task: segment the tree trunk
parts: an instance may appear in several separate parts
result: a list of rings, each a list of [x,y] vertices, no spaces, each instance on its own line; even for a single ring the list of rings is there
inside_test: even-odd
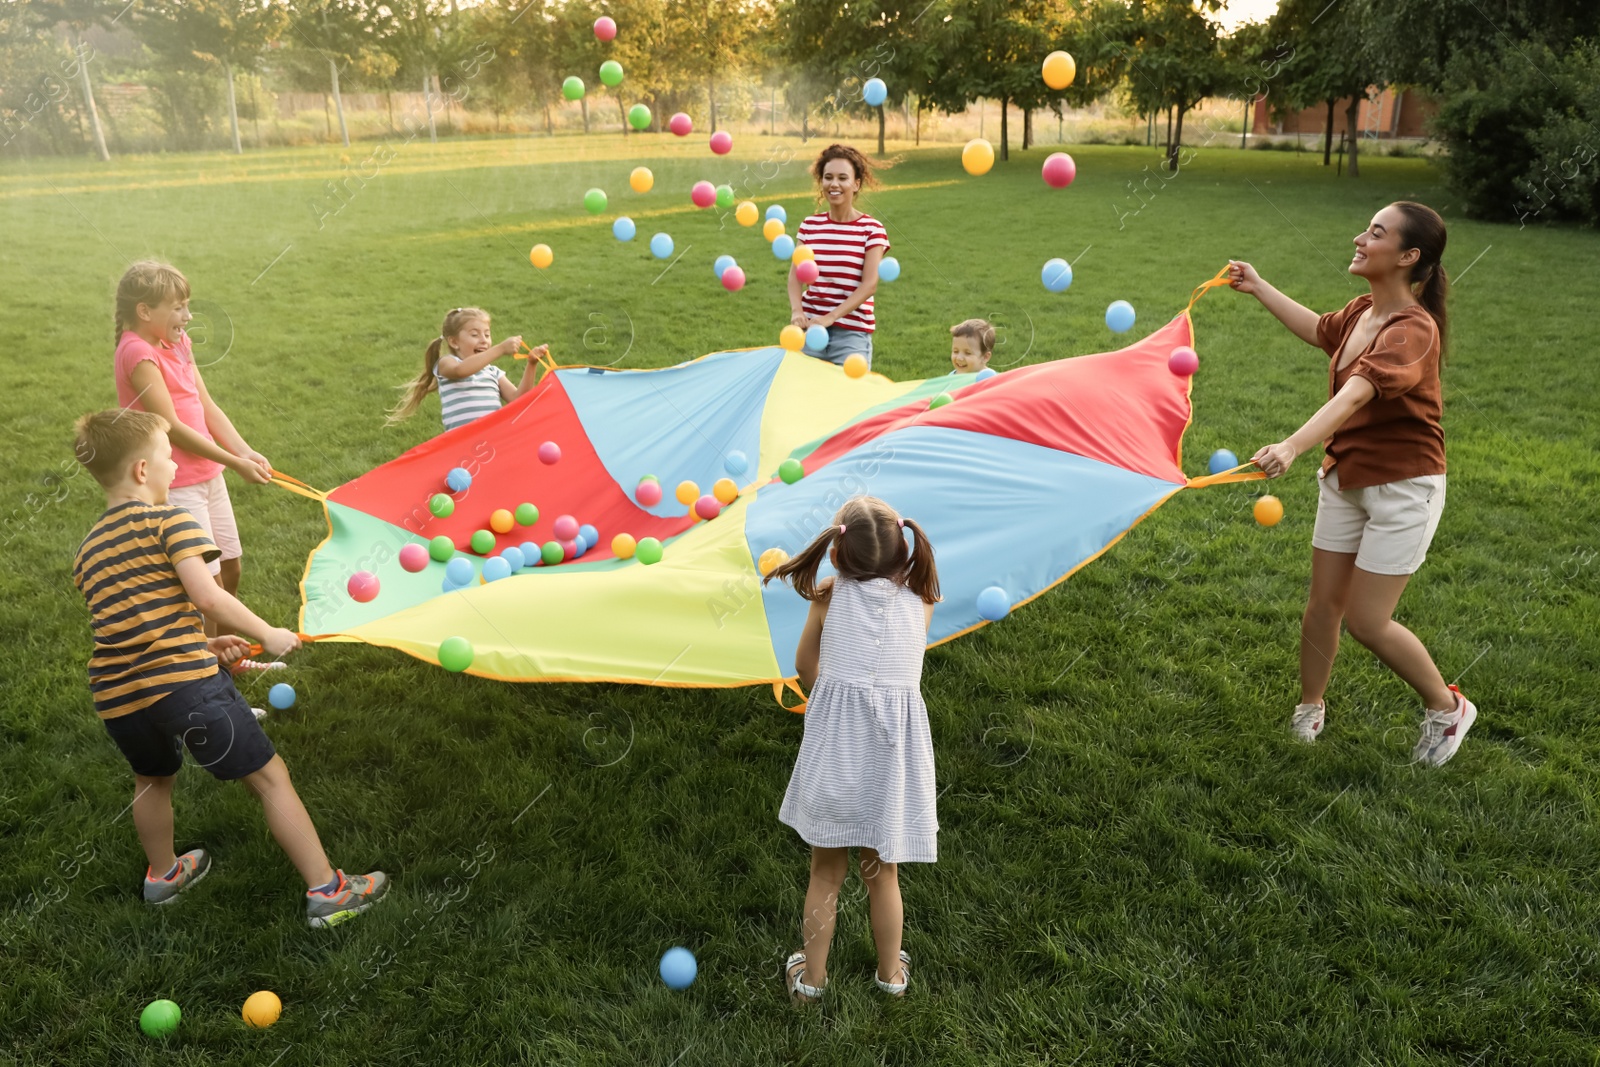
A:
[[[547,136],[553,136],[553,123],[550,105],[547,99],[543,105],[544,116]]]
[[[1359,104],[1362,97],[1352,94],[1346,113],[1348,137],[1349,141],[1349,168],[1351,178],[1359,178],[1358,150],[1359,132],[1358,126],[1359,118]]]
[[[253,120],[253,126],[258,149],[262,148],[262,143],[259,124],[258,78],[253,78],[251,82],[251,89]]]
[[[1335,108],[1335,100],[1330,98],[1326,101],[1327,105],[1327,113],[1325,122],[1324,143],[1324,151],[1323,166],[1331,165],[1333,127]]]
[[[1246,97],[1244,108],[1244,117],[1241,135],[1241,149],[1247,148],[1247,139],[1250,125],[1251,99]]]
[[[630,129],[626,109],[622,99],[619,94],[616,98],[617,104],[621,118],[623,135],[626,136]]]
[[[801,109],[801,136],[803,145],[809,141],[809,128],[808,123],[809,111],[809,107],[808,103],[803,103]]]
[[[587,95],[579,100],[580,102],[584,131],[587,135],[590,131],[590,123],[587,102]]]
[[[237,113],[235,87],[231,63],[225,60],[223,64],[227,86],[227,96],[233,152],[242,155],[242,146]]]
[[[876,109],[878,113],[878,120],[877,153],[880,158],[885,155],[885,108],[881,105]]]
[[[1001,148],[1000,157],[1001,161],[1008,161],[1008,97],[1002,96],[1000,100],[1000,130]]]
[[[1164,147],[1170,155],[1173,133],[1173,108],[1169,107],[1167,110],[1166,122],[1167,121]]]
[[[920,147],[920,135],[921,117],[923,110],[923,101],[919,94],[917,104],[916,115],[915,138],[915,145]]]
[[[435,124],[431,86],[425,65],[424,64],[422,87],[424,96],[426,113],[430,138],[430,143],[437,144],[437,133]]]
[[[344,110],[342,104],[342,96],[340,88],[338,67],[331,55],[328,59],[330,70],[332,94],[340,125],[342,145],[348,149],[350,143]]]
[[[332,141],[331,125],[332,121],[330,106],[330,99],[329,94],[324,93],[325,129],[326,139]]]
[[[77,47],[81,89],[84,99],[85,110],[88,115],[94,141],[94,147],[101,162],[109,162],[110,157],[94,99],[88,72],[88,63],[84,57],[87,51],[82,32],[77,33]]]
[[[707,85],[710,133],[716,132],[718,119],[715,95],[715,87],[714,78],[708,77]]]
[[[1153,127],[1155,115],[1154,111],[1147,114],[1147,147],[1153,146]]]
[[[1186,108],[1176,108],[1176,129],[1175,136],[1169,145],[1168,152],[1167,169],[1177,173],[1179,166],[1179,151],[1181,144],[1183,119]]]
[[[395,132],[394,127],[392,111],[392,91],[385,89],[385,96],[389,131],[392,135]]]
[[[1027,151],[1032,145],[1032,108],[1024,108],[1024,124],[1022,150]]]
[[[769,138],[775,136],[775,122],[776,110],[775,87],[769,87]]]

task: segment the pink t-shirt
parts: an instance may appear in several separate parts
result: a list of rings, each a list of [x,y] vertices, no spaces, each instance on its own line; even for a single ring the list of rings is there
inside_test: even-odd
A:
[[[132,330],[124,331],[115,352],[114,366],[119,406],[147,411],[131,381],[132,373],[138,363],[149,360],[157,366],[169,394],[179,421],[208,440],[214,439],[206,424],[199,393],[191,343],[186,333],[175,348],[150,344]],[[222,473],[224,467],[215,461],[183,450],[173,445],[173,458],[178,468],[172,487],[181,487],[205,482]]]

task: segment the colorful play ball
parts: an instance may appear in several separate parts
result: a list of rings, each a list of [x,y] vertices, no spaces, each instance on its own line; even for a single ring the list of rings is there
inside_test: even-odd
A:
[[[720,279],[724,288],[731,292],[737,291],[743,287],[746,281],[745,272],[738,265],[732,265],[722,272]]]
[[[969,141],[963,149],[961,159],[963,168],[969,175],[980,176],[989,172],[995,162],[995,153],[992,145],[986,139],[978,138]]]
[[[769,216],[763,225],[763,236],[770,242],[774,240],[785,233],[785,221]]]
[[[709,146],[712,152],[719,155],[726,155],[731,151],[733,144],[732,135],[726,131],[719,130],[713,133],[709,140]]]
[[[727,268],[735,265],[736,261],[731,255],[723,254],[717,257],[713,265],[714,274],[719,279]]]
[[[653,537],[645,537],[637,542],[635,549],[635,556],[642,564],[649,565],[657,563],[663,558],[663,548],[661,542]]]
[[[485,582],[494,582],[507,577],[511,574],[513,569],[508,561],[502,556],[495,556],[485,560],[482,572],[482,576]]]
[[[448,563],[446,569],[446,578],[453,584],[457,586],[464,586],[470,584],[475,574],[471,561],[464,557],[454,557]]]
[[[1070,286],[1073,278],[1072,270],[1070,264],[1060,257],[1048,260],[1041,271],[1041,282],[1047,290],[1054,293],[1062,292]]]
[[[716,518],[720,513],[722,506],[721,502],[713,495],[707,494],[699,497],[692,508],[698,518],[708,520]]]
[[[1075,77],[1075,61],[1069,53],[1057,50],[1048,54],[1042,65],[1042,76],[1047,87],[1053,90],[1063,90],[1071,85]]]
[[[446,483],[451,492],[463,492],[470,487],[472,479],[471,474],[464,467],[456,467],[447,472]]]
[[[518,505],[513,516],[516,523],[525,526],[530,526],[537,523],[539,518],[539,509],[531,503],[525,502]]]
[[[937,409],[952,402],[953,398],[948,392],[941,392],[930,399],[929,406],[929,410]]]
[[[559,445],[552,441],[545,441],[538,446],[537,455],[541,463],[548,465],[552,465],[560,461],[562,453]]]
[[[626,216],[620,216],[614,221],[612,229],[614,237],[619,241],[627,242],[633,240],[637,232],[636,225],[632,219]]]
[[[1264,495],[1256,500],[1253,506],[1253,514],[1255,519],[1260,525],[1268,527],[1276,525],[1283,517],[1284,511],[1281,501],[1273,495]]]
[[[554,521],[552,532],[557,540],[569,540],[577,536],[580,530],[580,526],[577,519],[569,514],[564,514],[557,517]]]
[[[374,599],[379,593],[379,581],[376,575],[369,571],[361,570],[352,574],[347,582],[347,591],[351,599],[359,603],[367,603]]]
[[[471,535],[470,544],[472,551],[480,555],[486,555],[492,551],[495,544],[495,535],[487,529],[478,529]]]
[[[660,977],[668,987],[675,990],[686,989],[694,980],[697,973],[697,963],[693,954],[687,949],[680,946],[669,949],[662,957],[659,966]]]
[[[181,1012],[176,1002],[166,999],[161,999],[152,1002],[142,1010],[139,1020],[139,1027],[145,1035],[152,1038],[160,1038],[172,1034],[180,1024]]]
[[[796,277],[802,284],[808,285],[816,281],[821,271],[813,259],[806,259],[796,263],[794,268]]]
[[[579,101],[584,95],[585,89],[583,80],[576,76],[569,76],[562,82],[562,96],[569,101]]]
[[[491,513],[489,524],[490,529],[496,533],[508,533],[513,528],[515,521],[512,513],[507,509],[497,509]]]
[[[279,1019],[282,1009],[280,998],[272,991],[262,990],[250,995],[243,1004],[241,1015],[244,1022],[252,1028],[265,1028],[271,1026]]]
[[[805,261],[815,261],[815,252],[808,246],[804,244],[797,244],[794,252],[790,260],[797,265]]]
[[[1131,304],[1123,300],[1116,300],[1109,305],[1105,314],[1105,320],[1107,325],[1113,332],[1120,333],[1126,332],[1133,327],[1135,320],[1135,311]]]
[[[726,210],[734,206],[735,195],[731,186],[725,184],[716,186],[715,193],[715,205],[722,210]]]
[[[1199,362],[1197,353],[1189,346],[1180,346],[1173,349],[1169,356],[1168,363],[1169,370],[1176,375],[1185,377],[1193,375],[1198,370]]]
[[[1053,188],[1063,188],[1071,184],[1075,177],[1076,170],[1074,161],[1070,155],[1058,151],[1048,156],[1042,167],[1041,174],[1045,183]]]
[[[742,226],[748,227],[754,225],[759,220],[759,209],[753,201],[743,201],[737,205],[735,212],[735,219]]]
[[[296,700],[296,693],[292,686],[285,683],[276,683],[268,691],[268,703],[277,710],[285,710],[293,706]]]
[[[649,192],[653,187],[654,178],[653,173],[648,167],[640,166],[633,169],[630,174],[630,187],[634,192],[643,194]]]
[[[992,368],[986,367],[976,373],[975,377],[975,381],[982,382],[997,376],[998,372]]]
[[[580,526],[578,536],[582,538],[591,547],[599,543],[599,534],[597,528],[591,524],[586,523]]]
[[[467,637],[453,636],[444,640],[438,647],[437,656],[440,665],[446,670],[457,673],[464,671],[471,665],[474,657],[474,649]]]
[[[674,246],[672,238],[667,233],[656,233],[650,241],[650,251],[657,259],[666,259],[672,254]]]
[[[532,265],[537,268],[542,269],[548,268],[553,263],[553,252],[547,244],[540,243],[535,245],[530,251],[529,258]]]
[[[651,112],[647,105],[640,103],[633,106],[628,112],[628,123],[636,130],[645,130],[651,123]]]
[[[455,507],[453,499],[448,494],[440,493],[434,495],[430,498],[429,505],[430,512],[436,517],[441,518],[449,517],[453,512]]]
[[[572,542],[575,547],[574,557],[582,557],[591,546],[591,542],[580,534],[578,537],[574,538]]]
[[[981,617],[989,621],[996,621],[1003,618],[1009,613],[1011,605],[1008,593],[1004,588],[997,586],[990,586],[981,591],[977,598],[977,608]]]
[[[792,256],[795,246],[794,240],[786,234],[780,234],[772,241],[771,249],[775,257],[780,260],[788,260]]]
[[[506,561],[512,572],[522,569],[527,563],[527,557],[519,546],[508,546],[500,552],[500,558]]]
[[[769,220],[774,219],[787,223],[787,213],[785,208],[779,204],[772,204],[766,209],[765,218]]]
[[[867,359],[859,353],[853,353],[847,356],[842,366],[844,374],[849,378],[856,379],[863,377],[869,371],[869,365]]]
[[[414,542],[403,545],[398,554],[399,563],[404,570],[410,573],[418,573],[426,568],[429,557],[427,548],[419,543]]]
[[[788,560],[789,556],[787,552],[781,548],[773,547],[762,552],[758,560],[758,568],[763,577],[767,576],[775,569]]]
[[[605,211],[608,201],[606,193],[598,188],[591,188],[584,195],[583,202],[586,209],[590,214],[599,214]]]
[[[653,481],[641,481],[636,488],[635,493],[636,500],[645,507],[651,507],[660,503],[663,493],[659,482]]]
[[[806,328],[804,348],[813,352],[820,352],[827,348],[829,341],[829,334],[827,328],[816,324],[814,324]]]
[[[675,496],[678,502],[686,506],[692,505],[701,495],[698,484],[691,480],[686,480],[679,483],[675,490]]]
[[[429,541],[429,554],[434,561],[445,562],[451,559],[455,553],[455,547],[451,538],[444,535],[437,535]]]
[[[579,554],[577,538],[560,541],[559,543],[562,549],[562,556],[563,560],[569,560],[577,557]]]
[[[553,565],[562,562],[565,554],[562,545],[559,541],[547,541],[541,546],[540,557],[544,564]]]
[[[696,207],[707,208],[715,204],[716,190],[710,181],[700,180],[693,185],[691,191],[691,201]]]
[[[805,343],[805,331],[792,324],[788,324],[780,332],[779,343],[786,351],[799,352]]]
[[[669,129],[675,136],[684,137],[691,133],[693,129],[692,119],[686,113],[678,112],[671,117],[668,124]]]
[[[518,546],[523,562],[523,566],[537,566],[541,561],[541,546],[535,542],[527,541]]]
[[[621,64],[614,60],[607,60],[599,67],[599,76],[602,83],[609,87],[616,87],[623,81],[624,73]]]
[[[593,23],[593,31],[596,38],[603,42],[608,42],[614,39],[617,33],[617,26],[614,20],[609,16],[601,16]]]
[[[611,551],[616,558],[623,559],[633,558],[637,545],[637,540],[627,533],[619,533],[613,537],[611,544]]]
[[[726,454],[724,461],[724,469],[731,476],[737,477],[747,472],[749,464],[748,457],[742,450],[733,450]]]
[[[739,492],[737,485],[732,478],[724,477],[716,481],[713,486],[712,495],[720,505],[729,505],[737,499]]]
[[[1218,449],[1212,453],[1208,461],[1208,472],[1213,475],[1222,473],[1233,469],[1239,465],[1238,456],[1229,449]]]
[[[896,257],[886,256],[880,262],[878,270],[878,278],[884,282],[895,282],[901,274],[901,265]]]
[[[872,107],[879,107],[885,102],[888,90],[885,82],[881,79],[875,77],[867,80],[863,85],[862,96],[865,103]]]
[[[789,457],[782,461],[778,470],[779,477],[785,484],[794,484],[804,477],[804,468],[801,461],[793,457]]]

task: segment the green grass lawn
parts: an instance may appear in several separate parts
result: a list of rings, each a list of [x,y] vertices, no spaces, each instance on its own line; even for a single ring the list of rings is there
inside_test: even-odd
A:
[[[1596,826],[1600,435],[1593,357],[1600,237],[1466,222],[1426,162],[1368,158],[1360,181],[1336,180],[1315,155],[1202,148],[1187,171],[1162,178],[1156,149],[1083,147],[1071,189],[1047,190],[1036,150],[969,180],[952,147],[898,152],[865,206],[886,221],[905,274],[879,291],[876,370],[904,379],[947,370],[948,325],[981,314],[1003,327],[998,367],[1118,348],[1101,317],[1113,298],[1134,303],[1141,336],[1181,310],[1192,287],[1238,256],[1309,307],[1330,311],[1365,289],[1344,273],[1352,238],[1386,201],[1421,198],[1450,221],[1453,348],[1446,374],[1450,501],[1431,553],[1399,611],[1482,710],[1469,742],[1443,771],[1408,765],[1420,708],[1405,685],[1347,640],[1330,691],[1330,727],[1313,750],[1287,735],[1315,502],[1314,456],[1274,485],[1287,517],[1269,530],[1250,520],[1253,485],[1182,493],[1090,567],[1001,623],[929,653],[924,679],[940,775],[941,861],[901,872],[914,995],[890,1004],[877,995],[863,890],[853,874],[843,905],[827,1005],[798,1014],[781,994],[780,960],[797,945],[808,850],[775,816],[803,727],[765,692],[493,683],[358,645],[310,647],[292,660],[299,705],[268,722],[336,864],[396,876],[387,904],[334,933],[305,929],[297,880],[245,791],[187,768],[177,795],[178,846],[211,848],[216,871],[176,908],[149,910],[137,897],[143,857],[127,814],[132,777],[94,717],[84,675],[90,635],[69,562],[103,500],[70,458],[70,421],[113,403],[111,292],[128,261],[152,255],[177,263],[194,283],[197,353],[212,393],[275,466],[328,490],[438,432],[437,401],[398,430],[380,417],[452,306],[476,303],[562,361],[655,367],[723,348],[771,343],[787,317],[782,268],[756,233],[689,207],[688,185],[703,176],[802,214],[810,147],[746,140],[725,160],[672,138],[597,136],[399,144],[255,153],[11,164],[0,170],[0,282],[8,310],[7,448],[0,693],[0,1061],[23,1063],[1214,1064],[1568,1064],[1600,1060]],[[1247,455],[1293,429],[1325,399],[1326,363],[1249,299],[1222,289],[1195,310],[1200,370],[1184,466],[1198,474],[1215,447]],[[293,624],[301,568],[326,526],[310,500],[231,482],[246,549],[244,599],[268,619]],[[161,996],[183,1006],[180,1036],[162,1045],[137,1033],[139,1008]],[[682,994],[660,984],[655,961],[674,943],[696,952],[701,976]],[[238,1007],[260,987],[283,997],[284,1019],[269,1032],[246,1031]],[[710,268],[720,252],[735,254],[751,279],[742,293],[723,293]],[[1037,271],[1053,255],[1076,261],[1071,290],[1047,294]],[[669,269],[644,247],[659,229],[687,253]],[[591,185],[609,191],[612,211],[592,220],[579,200]],[[608,223],[619,210],[636,218],[641,237],[619,246]],[[655,169],[655,191],[631,194],[626,174],[638,162]],[[550,271],[527,264],[535,241],[556,249]],[[336,201],[326,183],[364,172]]]

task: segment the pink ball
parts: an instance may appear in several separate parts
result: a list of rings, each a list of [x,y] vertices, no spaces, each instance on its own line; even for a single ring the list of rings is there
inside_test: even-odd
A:
[[[538,446],[537,453],[539,460],[546,465],[553,465],[561,459],[561,449],[554,441],[546,441]]]
[[[709,208],[715,201],[716,196],[715,187],[708,181],[701,180],[693,185],[691,192],[691,199],[695,206],[702,208]]]
[[[1192,348],[1185,346],[1180,346],[1171,351],[1168,362],[1169,370],[1176,375],[1188,377],[1196,373],[1199,365],[1198,355]]]
[[[686,113],[678,112],[671,117],[668,124],[669,131],[680,137],[688,136],[693,131],[693,124],[691,118]]]
[[[418,573],[426,568],[430,559],[427,547],[418,543],[408,543],[401,548],[399,554],[399,562],[403,569],[410,573]]]
[[[573,540],[567,539],[560,542],[563,552],[563,561],[570,560],[576,557],[577,553],[576,545]]]
[[[347,591],[351,599],[359,603],[365,603],[374,599],[379,594],[379,579],[369,571],[356,571],[349,579],[347,583]]]
[[[594,21],[593,30],[596,38],[603,42],[608,42],[614,39],[617,33],[617,27],[615,22],[610,16],[603,16]]]
[[[1064,188],[1073,182],[1076,172],[1075,163],[1071,156],[1065,153],[1057,152],[1048,157],[1042,167],[1042,177],[1046,184],[1054,188]]]
[[[803,284],[808,285],[816,281],[820,272],[815,260],[802,260],[795,268],[796,277]]]
[[[726,131],[718,131],[712,135],[708,144],[714,153],[720,155],[728,154],[732,150],[733,142],[731,134]]]
[[[662,500],[662,489],[659,483],[655,481],[642,481],[636,488],[635,496],[639,504],[648,507],[654,506]]]
[[[574,516],[563,514],[556,518],[553,525],[554,538],[559,541],[569,541],[576,537],[580,529],[580,525]]]
[[[694,506],[695,513],[702,519],[708,520],[716,518],[720,513],[722,506],[715,496],[707,494],[699,497]]]
[[[736,265],[732,265],[724,269],[721,276],[721,282],[725,289],[731,292],[741,289],[746,281],[746,276],[742,269]]]

